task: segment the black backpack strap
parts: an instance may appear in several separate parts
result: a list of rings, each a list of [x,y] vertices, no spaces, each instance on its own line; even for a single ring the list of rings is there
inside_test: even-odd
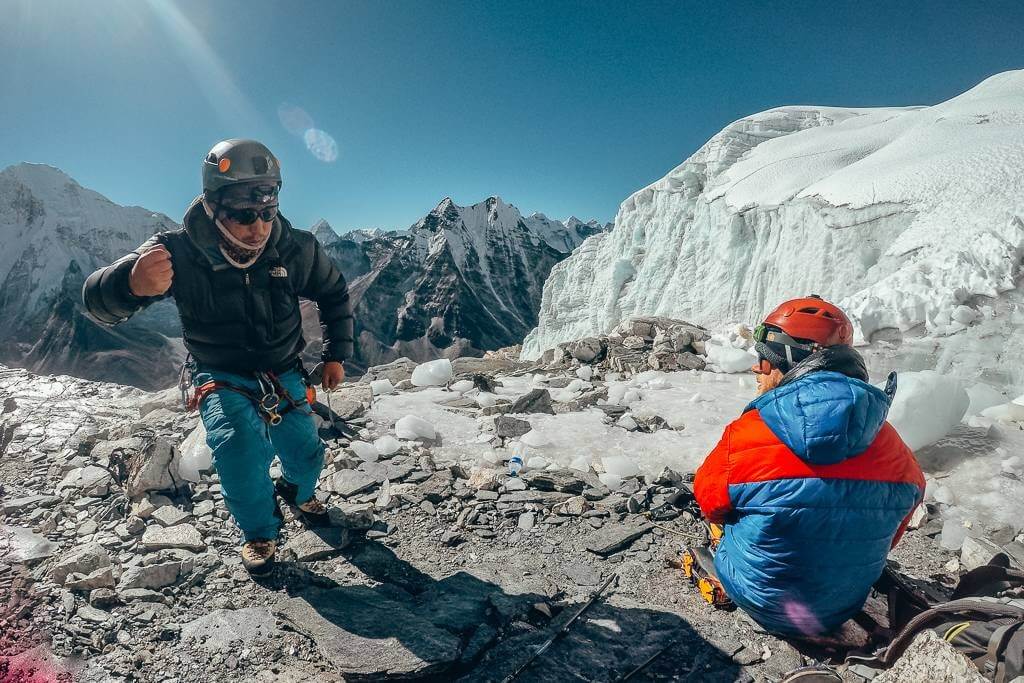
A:
[[[1006,679],[1006,664],[1004,654],[1010,640],[1013,636],[1024,624],[1024,617],[1019,621],[1004,625],[995,630],[990,637],[986,653],[974,662],[981,672],[994,672],[994,683],[1004,683]]]
[[[971,612],[982,614],[989,618],[1007,617],[1024,620],[1024,608],[1014,605],[995,601],[972,598],[963,598],[936,605],[913,618],[899,633],[894,636],[890,644],[878,659],[888,668],[900,657],[916,635],[922,631],[929,623],[945,614]]]

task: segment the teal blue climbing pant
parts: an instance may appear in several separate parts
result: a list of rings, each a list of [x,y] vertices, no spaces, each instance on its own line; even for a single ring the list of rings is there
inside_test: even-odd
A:
[[[298,487],[296,502],[301,504],[312,497],[323,466],[324,445],[317,432],[311,409],[306,400],[304,379],[296,369],[278,375],[282,387],[299,405],[281,414],[282,421],[273,426],[262,419],[253,401],[239,392],[224,388],[211,392],[200,405],[200,414],[207,433],[207,443],[212,452],[214,466],[219,476],[225,503],[246,540],[276,539],[281,522],[269,469],[275,454],[279,457],[284,478]],[[192,378],[196,388],[212,380],[243,387],[258,395],[263,394],[256,378],[199,367]],[[289,403],[282,400],[277,409],[282,412]]]

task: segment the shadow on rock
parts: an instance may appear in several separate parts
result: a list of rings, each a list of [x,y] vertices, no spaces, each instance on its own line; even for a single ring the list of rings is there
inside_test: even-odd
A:
[[[437,580],[397,557],[391,549],[374,542],[358,542],[340,553],[374,585],[344,585],[329,577],[312,572],[299,563],[281,562],[276,571],[262,582],[266,587],[288,593],[273,609],[278,618],[294,630],[314,640],[323,655],[345,680],[361,680],[502,681],[578,611],[579,602],[562,609],[552,603],[563,594],[546,577],[502,574],[502,567],[477,567]],[[629,680],[732,681],[739,677],[739,667],[676,614],[649,609],[614,594],[614,585],[570,630],[515,680],[522,681],[617,681],[660,652],[660,656]]]

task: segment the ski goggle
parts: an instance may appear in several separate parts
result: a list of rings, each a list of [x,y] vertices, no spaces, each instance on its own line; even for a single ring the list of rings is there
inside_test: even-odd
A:
[[[278,213],[278,206],[274,205],[259,209],[252,208],[238,209],[223,207],[221,209],[225,217],[234,222],[244,225],[248,225],[254,223],[258,218],[268,222],[277,217]]]
[[[759,343],[772,342],[784,345],[790,347],[813,352],[819,346],[813,343],[809,344],[802,343],[797,341],[793,338],[776,328],[768,326],[763,323],[756,326],[753,331],[753,340]]]

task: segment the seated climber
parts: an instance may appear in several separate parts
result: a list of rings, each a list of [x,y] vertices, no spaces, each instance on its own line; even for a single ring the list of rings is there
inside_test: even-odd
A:
[[[839,308],[815,295],[782,303],[754,332],[758,362],[754,367],[760,395],[725,430],[721,440],[696,473],[694,492],[703,514],[711,522],[725,526],[713,565],[726,594],[767,630],[781,635],[812,636],[832,631],[859,611],[883,570],[889,549],[897,544],[913,511],[923,498],[925,481],[913,454],[886,419],[895,386],[894,376],[886,392],[868,383],[868,374],[861,355],[851,347],[853,325]]]

